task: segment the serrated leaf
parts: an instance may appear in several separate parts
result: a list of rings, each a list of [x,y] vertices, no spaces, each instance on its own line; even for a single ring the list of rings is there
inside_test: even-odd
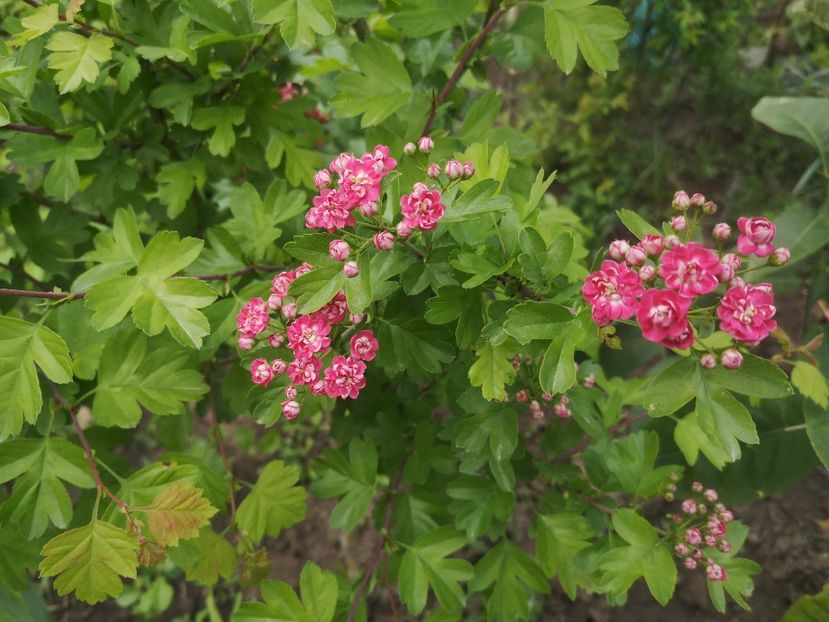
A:
[[[180,539],[189,539],[197,536],[200,529],[208,524],[210,519],[218,510],[210,504],[208,500],[203,497],[201,490],[189,484],[182,482],[174,482],[163,489],[144,511],[147,519],[148,528],[159,544],[164,547],[177,545]]]
[[[179,566],[184,569],[186,578],[207,587],[214,586],[218,582],[219,577],[228,578],[232,575],[237,563],[237,554],[232,545],[223,537],[217,534],[208,528],[203,528],[198,538],[186,540],[182,542],[176,547],[168,551],[170,558]]]
[[[271,24],[279,23],[282,36],[288,46],[292,48],[306,48],[312,46],[315,41],[315,34],[325,36],[333,33],[336,25],[334,10],[330,0],[253,0],[253,7],[254,17],[258,23]]]
[[[542,515],[538,517],[537,528],[537,556],[542,569],[548,578],[557,575],[566,594],[573,600],[576,596],[578,583],[576,575],[577,571],[574,559],[578,552],[588,547],[596,534],[584,516],[572,513],[560,513],[551,515]]]
[[[704,378],[714,384],[739,394],[764,399],[773,399],[785,397],[793,394],[793,390],[783,370],[777,365],[770,361],[751,354],[744,354],[742,366],[737,370],[728,370],[721,366],[711,369],[702,370]]]
[[[97,80],[100,70],[100,64],[109,61],[112,55],[113,39],[103,35],[95,33],[88,37],[68,31],[62,31],[54,34],[50,37],[46,47],[52,53],[47,57],[49,69],[57,70],[55,80],[62,94],[77,90],[84,83],[93,83]]]
[[[512,514],[515,506],[515,495],[511,492],[503,491],[489,478],[467,475],[460,475],[449,483],[446,489],[446,493],[453,501],[449,506],[449,510],[455,517],[455,524],[457,528],[465,531],[468,538],[473,541],[486,533],[494,519],[505,522]]]
[[[425,37],[438,32],[450,29],[455,25],[463,23],[475,8],[476,0],[453,0],[450,4],[439,0],[406,0],[400,9],[394,12],[389,20],[392,26],[400,30],[405,36],[415,38]]]
[[[368,509],[375,489],[377,470],[377,451],[373,443],[355,437],[349,444],[347,460],[340,452],[329,449],[324,452],[320,462],[320,477],[312,483],[312,490],[315,495],[324,498],[342,497],[330,514],[329,521],[332,527],[349,531],[361,521]]]
[[[510,359],[515,353],[511,343],[507,341],[497,346],[487,340],[477,351],[478,358],[469,369],[469,379],[472,386],[480,386],[484,398],[488,400],[501,400],[506,396],[505,387],[514,380],[516,372],[511,363]]]
[[[291,283],[289,294],[297,297],[297,309],[299,313],[306,314],[315,312],[330,302],[338,292],[343,289],[346,279],[341,264],[338,264],[312,270],[300,276]]]
[[[645,406],[650,416],[655,417],[665,416],[671,414],[692,400],[697,395],[699,384],[699,379],[697,363],[693,357],[686,357],[677,359],[657,374],[644,389]]]
[[[185,208],[189,199],[195,190],[201,190],[205,184],[206,178],[205,166],[202,160],[194,158],[184,161],[171,162],[161,166],[156,176],[156,181],[158,185],[158,198],[167,208],[167,214],[169,218],[176,218]]]
[[[791,374],[791,383],[799,392],[823,408],[829,408],[829,386],[824,376],[817,367],[805,361],[796,361]]]
[[[137,559],[136,555],[137,545],[135,538],[119,528],[100,520],[94,520],[91,524],[61,533],[45,544],[41,553],[44,557],[39,567],[42,578],[55,577],[54,587],[60,596],[73,592],[80,601],[93,604],[120,594],[123,588],[121,577],[136,579]]]
[[[12,525],[2,525],[0,529],[0,588],[5,588],[6,591],[16,592],[24,589],[30,585],[29,571],[34,571],[37,567],[40,557],[40,547],[38,543],[33,541],[28,541],[25,535]]]
[[[260,588],[264,602],[244,602],[233,616],[233,622],[321,622],[331,622],[335,614],[339,588],[336,575],[322,569],[312,562],[308,562],[303,566],[299,582],[302,599],[301,602],[292,588],[284,582],[268,580],[264,581]]]
[[[0,421],[0,438],[18,434],[22,430],[23,420],[34,424],[42,407],[42,397],[37,372],[38,367],[52,382],[63,384],[72,381],[71,359],[68,348],[62,338],[51,330],[39,324],[32,324],[16,318],[0,316],[0,393],[4,396],[5,404]]]
[[[19,22],[24,29],[9,39],[9,45],[13,47],[20,46],[31,40],[41,36],[52,30],[60,21],[58,4],[46,4],[37,8],[30,14],[22,18]]]
[[[504,325],[504,330],[522,344],[526,344],[533,340],[541,340],[554,339],[561,333],[570,327],[566,324],[573,320],[573,316],[568,309],[559,305],[547,302],[527,301],[512,308],[508,311]]]
[[[265,534],[277,538],[282,530],[290,527],[304,520],[307,508],[307,491],[302,487],[296,485],[300,475],[300,468],[294,465],[286,466],[282,460],[267,463],[256,483],[240,505],[236,515],[237,524],[254,542],[259,543]]]
[[[214,129],[208,141],[208,150],[213,155],[221,157],[228,156],[236,141],[234,127],[242,124],[245,119],[245,109],[238,106],[223,106],[219,107],[203,108],[193,112],[190,125],[195,129],[204,131]]]

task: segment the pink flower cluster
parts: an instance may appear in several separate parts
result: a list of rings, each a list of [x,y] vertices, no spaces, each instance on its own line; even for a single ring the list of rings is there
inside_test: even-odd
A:
[[[366,362],[374,359],[380,346],[372,331],[363,329],[357,332],[349,339],[347,355],[332,353],[335,328],[349,320],[353,327],[363,321],[365,316],[350,314],[344,293],[340,292],[326,305],[314,313],[297,316],[296,305],[288,295],[291,282],[312,268],[305,263],[295,270],[279,273],[273,278],[270,297],[267,302],[260,298],[250,299],[237,315],[238,345],[242,350],[253,349],[256,338],[272,328],[267,339],[267,347],[273,349],[286,349],[290,356],[269,358],[259,357],[250,363],[251,382],[265,387],[278,376],[285,374],[290,383],[285,390],[285,399],[280,406],[286,419],[294,419],[300,413],[299,390],[303,387],[312,394],[338,398],[356,398],[365,386]],[[281,309],[279,316],[272,318],[271,313]]]
[[[611,242],[608,251],[610,258],[602,262],[600,269],[586,277],[581,294],[591,307],[593,321],[603,328],[614,321],[635,318],[645,338],[669,348],[689,349],[695,341],[695,331],[689,317],[696,298],[713,293],[723,284],[727,287],[715,310],[721,327],[737,341],[750,346],[756,345],[776,328],[774,298],[771,284],[750,285],[735,273],[742,268],[743,256],[769,257],[769,265],[782,265],[789,260],[789,250],[771,245],[776,231],[774,224],[762,217],[739,218],[738,254],[723,253],[722,244],[732,235],[728,223],[718,223],[713,230],[713,238],[721,244],[717,250],[689,240],[694,228],[689,229],[683,242],[675,235],[646,234],[636,246],[622,240]],[[697,206],[705,214],[716,213],[716,206],[700,194],[690,196],[680,190],[674,197],[674,208],[683,211]],[[672,217],[671,226],[677,232],[688,229],[686,215]],[[693,218],[694,226],[698,221],[698,215]],[[739,367],[741,360],[730,367]]]
[[[389,155],[389,147],[378,144],[373,151],[358,158],[349,153],[342,153],[333,160],[328,168],[318,171],[314,177],[314,183],[321,192],[313,200],[313,206],[306,214],[306,227],[311,228],[319,228],[332,232],[356,223],[353,213],[357,208],[365,215],[377,214],[377,202],[380,197],[382,181],[389,172],[396,168],[398,162]],[[334,174],[338,177],[335,183]]]
[[[685,568],[693,570],[701,565],[705,567],[706,575],[710,581],[727,581],[726,569],[717,564],[710,556],[711,549],[725,553],[731,552],[731,545],[727,538],[727,526],[734,518],[733,513],[718,501],[718,493],[712,489],[705,489],[700,482],[693,482],[692,487],[692,495],[681,502],[681,512],[670,515],[673,524],[672,537],[675,542],[674,551],[682,560]],[[669,492],[665,494],[667,500],[672,501],[677,487],[673,483],[668,486]]]

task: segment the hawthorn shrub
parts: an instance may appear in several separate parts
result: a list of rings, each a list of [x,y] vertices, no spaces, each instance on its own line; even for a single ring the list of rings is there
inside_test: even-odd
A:
[[[702,460],[721,470],[761,439],[752,414],[761,402],[804,393],[805,425],[819,457],[828,458],[827,388],[814,354],[821,343],[795,344],[777,328],[774,280],[826,243],[824,213],[770,220],[757,212],[720,219],[712,198],[667,188],[658,223],[624,208],[616,213],[630,234],[596,250],[589,225],[547,192],[557,176],[538,169],[534,138],[501,123],[502,96],[488,83],[487,63],[509,71],[528,63],[605,75],[616,68],[628,25],[623,11],[588,0],[501,1],[373,0],[30,0],[3,4],[0,129],[3,142],[0,343],[0,545],[0,598],[16,620],[32,619],[44,591],[94,604],[113,598],[139,616],[156,617],[169,607],[174,580],[198,585],[198,606],[211,620],[370,620],[372,593],[387,592],[381,605],[435,621],[534,619],[551,590],[601,594],[618,606],[639,579],[663,606],[672,598],[680,571],[704,573],[714,608],[724,613],[729,599],[747,609],[758,564],[739,555],[748,530],[716,491],[685,473]],[[310,497],[335,500],[328,521],[335,531],[371,533],[371,554],[359,568],[322,568],[310,558],[292,585],[270,579],[268,545],[305,519]],[[826,99],[768,98],[756,107],[754,117],[777,131],[804,139],[821,153],[816,170],[826,175]],[[620,377],[603,372],[602,356],[632,343],[655,342],[665,355],[644,371]]]

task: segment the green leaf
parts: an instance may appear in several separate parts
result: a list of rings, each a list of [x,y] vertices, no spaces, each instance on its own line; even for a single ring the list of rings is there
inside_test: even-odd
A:
[[[494,584],[492,591],[487,601],[487,609],[488,619],[503,622],[529,619],[529,605],[532,593],[550,594],[550,588],[546,578],[536,562],[523,551],[510,541],[503,539],[499,544],[489,550],[485,556],[476,564],[473,578],[469,585],[470,592],[481,591]]]
[[[796,600],[794,604],[787,610],[779,622],[820,622],[829,618],[829,585],[825,585],[823,589],[819,594],[802,596]]]
[[[42,397],[37,372],[38,367],[50,381],[62,384],[72,381],[71,361],[69,351],[63,339],[51,330],[39,324],[32,324],[16,318],[0,316],[0,392],[4,397],[5,404],[0,422],[0,438],[18,434],[22,430],[23,420],[34,424],[42,407]]]
[[[201,347],[203,337],[209,334],[209,324],[204,315],[197,310],[208,305],[216,299],[215,291],[206,283],[194,278],[170,278],[194,261],[203,247],[203,241],[193,238],[180,239],[177,232],[163,231],[156,234],[144,250],[139,261],[136,275],[115,276],[92,287],[85,296],[85,305],[93,312],[92,323],[100,330],[116,325],[131,311],[136,325],[148,335],[157,335],[167,327],[175,339],[184,345],[196,348]]]
[[[442,334],[429,330],[427,325],[416,321],[405,326],[383,321],[378,327],[378,339],[383,344],[378,355],[378,362],[393,374],[404,371],[411,373],[421,371],[428,374],[438,374],[441,370],[443,365],[453,360],[452,346],[442,339]]]
[[[533,340],[541,340],[554,339],[569,327],[565,324],[573,321],[573,316],[568,309],[559,305],[547,302],[527,301],[512,308],[507,312],[504,330],[522,344],[526,344]]]
[[[338,292],[342,290],[345,285],[346,278],[343,272],[341,263],[312,270],[302,275],[291,283],[289,294],[297,297],[297,309],[300,314],[306,314],[315,312],[330,302]]]
[[[508,195],[497,194],[501,183],[492,179],[484,179],[462,194],[459,198],[448,205],[442,222],[453,223],[466,221],[485,213],[504,212],[512,207],[512,200]]]
[[[212,129],[214,130],[208,142],[208,150],[213,155],[221,157],[228,156],[236,141],[236,136],[233,127],[243,124],[245,117],[245,109],[238,106],[223,106],[219,107],[204,108],[194,111],[191,120],[191,126],[195,129],[204,131]]]
[[[40,557],[40,546],[35,542],[27,541],[26,537],[12,525],[2,525],[0,529],[0,586],[8,591],[16,592],[27,588],[30,584],[29,571],[34,571],[37,567]]]
[[[288,584],[280,581],[265,580],[260,587],[264,602],[244,602],[232,618],[232,622],[319,622],[332,622],[335,613],[338,599],[338,583],[336,575],[322,569],[312,562],[307,562],[303,567],[299,580],[302,602]]]
[[[495,124],[496,119],[502,107],[503,99],[495,90],[486,93],[472,105],[464,117],[460,137],[467,145],[483,138]],[[445,3],[443,13],[447,13]]]
[[[269,24],[279,23],[282,36],[287,45],[291,48],[309,48],[315,43],[315,34],[325,36],[333,33],[336,25],[334,10],[330,0],[253,0],[253,11],[255,20],[260,23]]]
[[[198,536],[200,529],[209,524],[209,520],[218,510],[210,504],[208,500],[203,497],[201,490],[187,483],[179,481],[171,484],[164,488],[144,511],[146,515],[148,528],[159,544],[164,547],[177,545],[180,539],[189,539]]]
[[[42,578],[56,577],[54,586],[58,594],[63,596],[73,592],[79,600],[92,604],[120,594],[123,588],[121,577],[136,579],[137,560],[136,556],[137,544],[136,539],[119,528],[100,520],[95,520],[88,525],[61,533],[46,543],[41,553],[44,557],[39,567]]]
[[[629,29],[622,12],[615,7],[595,6],[596,0],[545,0],[543,4],[545,28],[545,38],[548,51],[563,71],[568,74],[574,69],[577,59],[577,49],[581,53],[589,67],[605,77],[608,70],[617,70],[619,53],[615,41],[624,37]]]
[[[428,323],[440,325],[457,321],[455,334],[457,343],[460,348],[470,348],[480,340],[483,323],[483,308],[481,296],[481,292],[477,290],[470,290],[454,285],[445,285],[437,289],[437,296],[427,300],[427,308],[424,318]]]
[[[174,461],[170,460],[162,462],[154,462],[129,475],[125,480],[121,481],[117,496],[130,506],[143,507],[149,505],[166,487],[175,482],[182,482],[197,486],[201,485],[202,475],[198,467],[192,464],[179,464]],[[116,505],[112,504],[103,516],[106,520],[116,521],[120,513]]]
[[[440,0],[404,0],[401,9],[395,11],[389,20],[392,26],[398,29],[407,37],[416,38],[426,37],[437,32],[444,31],[464,22],[476,6],[476,0],[455,0],[449,4]]]
[[[373,298],[370,263],[371,257],[366,253],[359,259],[359,275],[353,278],[347,278],[345,281],[345,291],[348,305],[351,313],[362,313],[371,303]]]
[[[791,374],[791,383],[799,392],[813,401],[824,409],[829,408],[829,386],[824,376],[817,367],[805,361],[796,361]]]
[[[410,78],[405,68],[391,49],[376,39],[370,39],[364,43],[356,43],[352,48],[352,57],[361,73],[351,72],[341,73],[334,83],[336,94],[330,103],[338,114],[344,117],[350,117],[362,114],[361,126],[365,128],[378,124],[400,109],[409,99],[412,93],[412,86]]]
[[[582,550],[588,547],[596,534],[584,516],[572,513],[559,513],[551,515],[539,515],[537,523],[537,555],[541,567],[547,577],[552,577],[558,574],[559,580],[565,592],[571,599],[575,599],[578,585],[578,571],[574,561],[576,555]]]
[[[727,390],[716,387],[708,390],[703,382],[700,388],[700,392],[697,397],[696,408],[697,421],[700,427],[716,445],[722,448],[732,461],[738,460],[742,456],[738,440],[751,444],[757,444],[759,439],[755,425],[748,410]]]
[[[455,524],[457,528],[465,531],[468,538],[474,540],[485,534],[492,523],[493,519],[504,522],[512,515],[515,505],[515,495],[511,492],[503,491],[489,478],[467,475],[460,475],[449,483],[446,489],[446,494],[453,500],[448,509],[455,517]]]
[[[804,401],[804,415],[807,435],[816,454],[820,459],[825,468],[829,468],[829,412],[814,405]]]
[[[508,341],[494,347],[491,342],[487,341],[477,350],[478,357],[469,370],[469,379],[472,386],[480,386],[484,399],[502,401],[506,395],[505,386],[509,384],[515,379],[516,371],[512,365],[510,360],[515,351],[513,345]]]
[[[650,224],[635,212],[625,209],[620,209],[616,211],[619,218],[629,231],[640,240],[647,234],[661,235],[661,232]]]
[[[823,163],[824,169],[829,169],[829,99],[814,97],[763,97],[755,106],[752,111],[753,118],[780,133],[798,138],[810,144],[818,153]]]
[[[122,330],[109,339],[102,353],[98,375],[98,384],[92,407],[93,416],[99,425],[127,428],[135,427],[141,419],[141,406],[158,415],[174,415],[184,413],[186,402],[199,400],[208,390],[200,372],[189,367],[189,355],[185,352],[166,349],[154,349],[147,355],[149,340],[140,333]]]
[[[158,185],[158,198],[167,208],[167,214],[169,218],[176,218],[185,208],[189,199],[195,190],[202,190],[206,180],[206,172],[204,162],[198,158],[184,161],[171,162],[161,166],[156,176],[156,181]]]
[[[261,261],[280,234],[282,230],[276,225],[284,219],[282,212],[284,208],[295,209],[294,206],[304,206],[304,194],[299,191],[281,193],[274,189],[276,196],[263,202],[253,185],[247,183],[229,192],[229,206],[234,218],[222,224],[236,239],[247,257],[254,261]]]
[[[94,240],[95,250],[87,252],[80,259],[86,262],[95,262],[99,264],[82,273],[73,283],[72,289],[84,291],[101,282],[113,276],[122,274],[136,267],[144,250],[144,246],[141,239],[135,214],[132,208],[119,208],[115,213],[111,231],[105,231],[97,234]]]
[[[543,390],[552,394],[563,393],[575,384],[576,376],[576,369],[574,357],[575,343],[571,333],[574,321],[560,324],[561,330],[552,340],[545,353],[539,369],[539,381]]]
[[[737,370],[729,370],[719,366],[713,369],[703,371],[704,378],[712,383],[742,395],[764,399],[773,399],[785,397],[793,394],[793,390],[783,370],[772,362],[754,355],[744,354],[742,366]]]
[[[82,450],[77,446],[64,439],[46,436],[42,438],[15,439],[0,443],[0,484],[16,480],[10,496],[4,502],[0,511],[0,518],[6,523],[19,525],[24,528],[26,537],[30,539],[43,535],[50,523],[63,530],[70,524],[73,513],[73,505],[63,481],[79,488],[89,489],[95,486]]]
[[[696,360],[691,357],[677,359],[657,374],[645,388],[644,393],[646,401],[645,406],[650,416],[655,417],[670,415],[689,402],[697,395],[700,380]]]
[[[10,46],[15,47],[20,46],[31,40],[41,36],[47,33],[60,22],[59,11],[59,6],[56,4],[49,4],[38,7],[30,14],[20,20],[20,24],[24,29],[11,37],[8,42]]]
[[[209,528],[204,528],[198,538],[190,539],[182,542],[176,547],[168,551],[171,560],[185,570],[186,579],[207,587],[215,585],[221,577],[227,579],[232,575],[237,563],[237,556],[233,546],[223,537],[215,533]]]
[[[262,471],[257,481],[240,505],[236,517],[237,524],[254,542],[259,543],[265,534],[277,538],[282,530],[290,527],[304,520],[307,508],[307,491],[302,487],[296,485],[300,475],[300,468],[294,465],[287,466],[280,460],[268,463]]]
[[[459,609],[465,604],[465,595],[459,583],[470,579],[473,574],[472,566],[465,560],[446,558],[452,553],[466,545],[466,538],[453,528],[448,526],[436,529],[416,539],[412,544],[407,546],[398,571],[398,583],[401,599],[412,614],[419,614],[425,607],[430,586],[440,604],[447,609]]]
[[[324,498],[342,497],[330,514],[329,521],[332,527],[350,532],[362,519],[368,510],[374,492],[377,473],[377,452],[375,446],[370,442],[355,438],[350,442],[348,450],[348,460],[339,452],[329,449],[324,452],[320,464],[320,478],[313,482],[312,489],[315,495]]]
[[[81,87],[83,83],[94,83],[99,76],[101,64],[110,60],[112,55],[113,39],[103,35],[95,33],[87,37],[68,31],[62,31],[54,34],[50,37],[46,47],[51,53],[48,57],[48,67],[57,71],[54,78],[62,94],[74,91]]]

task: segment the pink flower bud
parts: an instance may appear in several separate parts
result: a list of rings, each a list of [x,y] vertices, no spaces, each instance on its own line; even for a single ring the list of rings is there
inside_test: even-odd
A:
[[[427,168],[427,175],[431,178],[435,179],[439,177],[441,173],[441,169],[439,165],[435,163],[430,163]]]
[[[718,537],[724,536],[726,532],[726,524],[722,519],[715,517],[711,517],[708,521],[706,525],[706,529],[711,536]]]
[[[677,232],[681,232],[686,230],[687,226],[687,221],[684,215],[679,215],[671,218],[670,225],[673,230]]]
[[[250,366],[251,380],[256,384],[260,384],[266,387],[270,383],[274,376],[274,373],[269,363],[263,358],[259,358],[252,361]]]
[[[721,540],[718,545],[719,550],[725,553],[729,553],[731,550],[731,543],[726,540]]]
[[[238,347],[242,350],[249,350],[253,347],[254,343],[254,339],[252,335],[247,334],[243,334],[238,337],[237,343]]]
[[[769,257],[769,264],[773,266],[782,266],[789,262],[790,258],[790,252],[788,248],[782,247],[777,247]]]
[[[376,202],[367,202],[369,203],[362,204],[359,209],[361,214],[365,217],[372,217],[376,215],[379,211],[378,206]]]
[[[382,251],[389,251],[393,248],[395,240],[393,234],[389,231],[381,231],[374,235],[373,242],[376,249]]]
[[[299,414],[301,408],[299,403],[293,400],[289,400],[282,402],[281,407],[283,414],[287,420],[292,420],[296,418]]]
[[[707,353],[700,357],[700,363],[704,369],[711,369],[717,366],[717,359],[713,354]]]
[[[702,492],[704,488],[703,484],[700,482],[697,481],[693,482],[691,487],[694,492]]]
[[[694,560],[698,561],[702,560],[703,556],[703,554],[701,550],[698,549],[693,552],[692,557]]]
[[[721,261],[721,272],[717,276],[718,281],[722,283],[729,283],[735,278],[734,269],[732,265]]]
[[[403,150],[404,154],[407,155],[411,155],[415,154],[417,150],[417,146],[412,142],[409,142],[404,145]]]
[[[418,148],[421,152],[425,153],[429,153],[433,150],[434,144],[432,139],[428,136],[424,136],[419,139],[418,144]]]
[[[315,186],[319,189],[321,189],[329,186],[332,180],[332,178],[329,169],[321,169],[314,175],[313,179]]]
[[[719,241],[723,241],[727,240],[731,237],[732,233],[732,229],[728,224],[724,222],[720,222],[715,225],[712,231],[713,238]]]
[[[516,401],[520,403],[525,403],[528,401],[529,397],[527,391],[523,390],[516,392],[515,397]]]
[[[710,535],[707,535],[704,537],[704,541],[707,547],[715,547],[717,543],[717,541],[715,537]]]
[[[459,160],[453,159],[447,162],[445,166],[445,174],[451,179],[460,179],[463,175],[463,165]]]
[[[362,313],[358,314],[351,313],[349,317],[350,322],[355,325],[364,322],[366,318],[366,314]]]
[[[286,387],[285,392],[285,397],[289,400],[293,400],[296,398],[297,394],[297,390],[295,386],[294,385],[290,385]]]
[[[562,419],[567,419],[571,417],[572,413],[565,403],[560,402],[554,405],[554,414],[558,417]]]
[[[475,165],[471,162],[463,162],[463,179],[468,179],[474,176],[476,172]]]
[[[273,293],[269,295],[268,301],[268,305],[271,310],[277,310],[281,308],[283,302],[283,298]]]
[[[742,259],[737,254],[729,253],[722,256],[721,263],[727,264],[731,266],[735,271],[740,269],[742,266]]]
[[[288,102],[294,99],[299,92],[297,88],[290,82],[289,82],[280,87],[280,97],[283,102]]]
[[[625,259],[630,265],[635,266],[640,266],[646,261],[647,255],[641,247],[637,245],[630,248],[625,255]]]
[[[715,489],[706,489],[703,494],[706,499],[711,502],[713,502],[717,500],[718,499],[718,495]]]
[[[730,283],[732,287],[736,286],[741,287],[745,287],[746,283],[744,279],[742,277],[736,276],[735,276]]]
[[[650,265],[642,265],[639,271],[639,277],[641,281],[646,283],[654,280],[657,275],[655,267]]]
[[[553,395],[552,394],[548,392],[544,392],[542,395],[542,400],[546,402],[548,402],[552,401],[553,397]]]
[[[675,547],[675,552],[680,556],[684,557],[688,552],[688,548],[685,544],[681,543],[678,543]]]
[[[718,208],[717,204],[712,201],[706,201],[702,206],[702,210],[704,214],[711,215],[715,214],[717,212]]]
[[[743,356],[738,350],[731,348],[724,351],[721,355],[721,362],[723,367],[730,370],[735,370],[741,368],[743,361]]]
[[[269,346],[273,348],[277,348],[283,345],[285,341],[285,337],[280,333],[272,333],[268,338],[268,342]]]
[[[696,502],[692,499],[687,499],[682,502],[681,508],[683,512],[687,514],[693,514],[697,511],[697,506]]]
[[[690,558],[686,558],[683,562],[684,567],[689,570],[693,570],[697,568],[697,563],[694,559]]]
[[[706,200],[705,196],[700,193],[694,193],[690,198],[691,205],[694,207],[701,207],[705,204]]]
[[[691,205],[691,201],[688,195],[684,190],[681,190],[676,192],[673,198],[672,204],[673,208],[680,211],[684,211],[688,209]]]
[[[729,509],[728,511],[727,509],[720,512],[720,517],[722,521],[726,523],[731,522],[734,518],[733,514]]]
[[[348,257],[350,255],[351,249],[347,242],[341,239],[335,239],[330,242],[329,247],[329,256],[336,261],[345,261]]]
[[[664,242],[664,247],[667,249],[671,249],[681,245],[681,240],[675,235],[670,235],[665,237]]]
[[[283,359],[278,358],[271,361],[271,369],[274,375],[279,375],[283,373],[286,369],[287,365]]]
[[[630,245],[627,241],[619,239],[621,240],[615,240],[608,246],[608,255],[615,260],[619,261],[624,260],[626,254],[630,248]]]
[[[596,382],[596,378],[595,374],[591,373],[583,379],[582,385],[586,388],[593,388]]]
[[[541,408],[540,403],[536,400],[532,400],[530,403],[530,409],[534,411],[540,410]]]
[[[698,513],[702,514],[706,514],[707,510],[707,507],[703,504],[699,504],[697,508]]]
[[[664,240],[662,236],[654,234],[647,234],[641,239],[640,245],[648,255],[657,255],[661,253],[664,247]]]
[[[709,580],[713,582],[721,582],[727,580],[727,574],[725,570],[720,566],[714,563],[712,563],[706,567],[706,574]]]
[[[343,272],[348,279],[353,278],[359,275],[359,265],[354,261],[349,261],[344,264],[343,268]]]
[[[409,237],[413,233],[413,229],[404,223],[402,220],[396,227],[396,232],[398,237],[405,239]]]
[[[281,313],[284,319],[288,320],[292,320],[296,317],[297,313],[297,305],[294,303],[287,303],[282,306]]]

